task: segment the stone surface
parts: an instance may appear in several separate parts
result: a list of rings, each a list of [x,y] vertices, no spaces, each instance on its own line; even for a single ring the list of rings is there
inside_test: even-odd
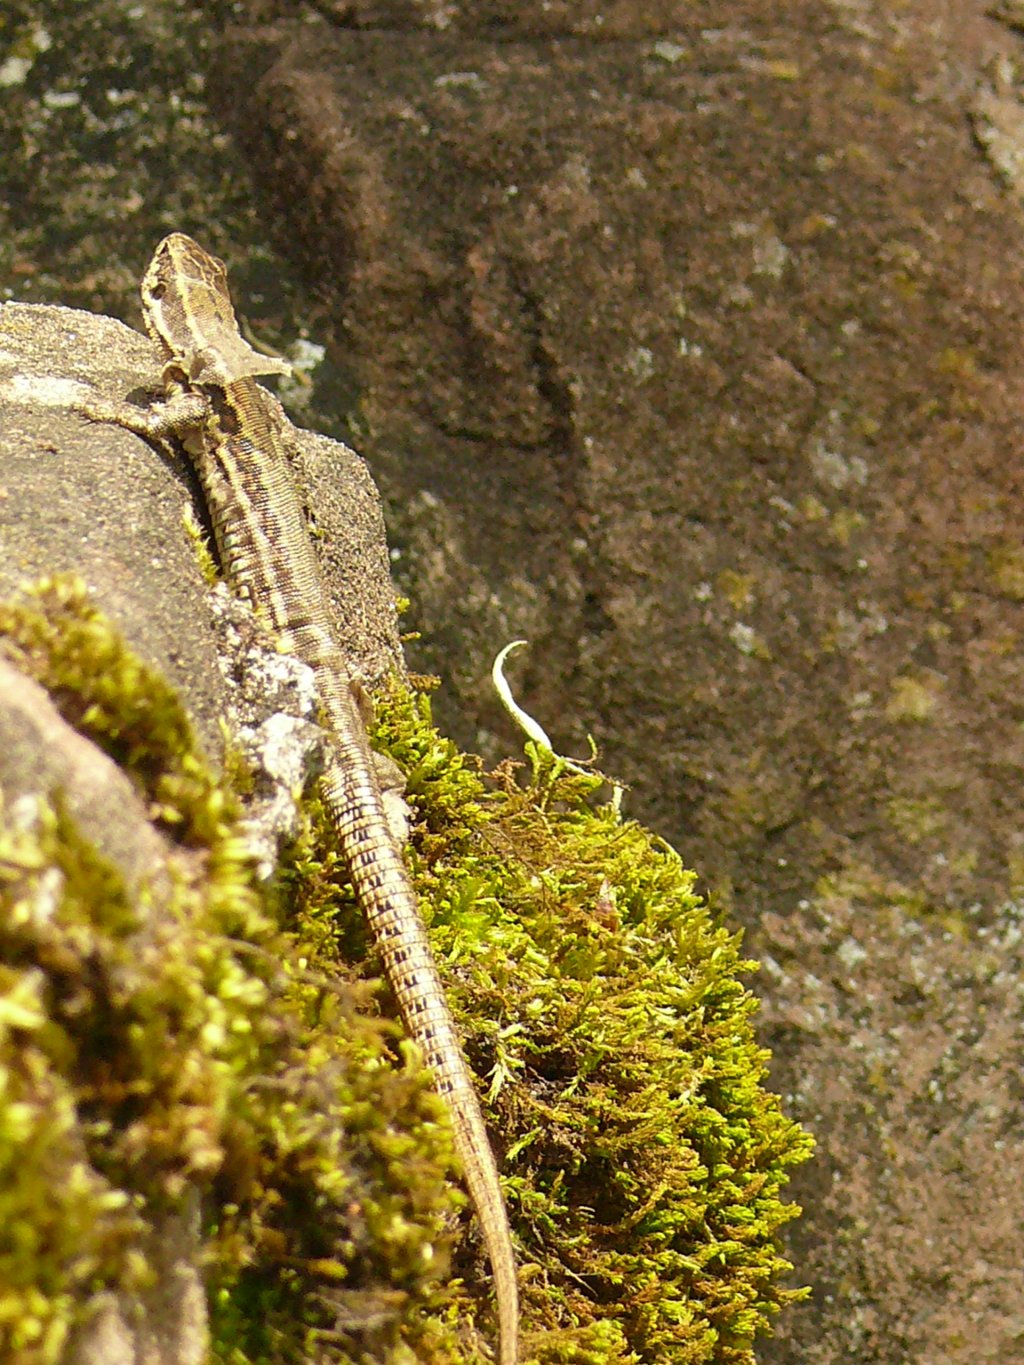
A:
[[[569,750],[588,728],[637,792],[635,810],[685,845],[715,888],[746,908],[797,903],[811,869],[836,870],[862,861],[942,902],[1015,891],[1019,836],[997,816],[1024,763],[1011,697],[1022,679],[1005,634],[1020,627],[1013,465],[1003,455],[1015,429],[1013,339],[1020,331],[1018,218],[979,156],[963,116],[973,68],[919,35],[886,54],[881,20],[873,43],[828,7],[806,5],[783,26],[760,10],[710,32],[690,6],[674,46],[644,38],[603,45],[528,37],[495,44],[454,33],[334,31],[285,25],[236,38],[224,65],[257,72],[241,111],[255,160],[289,195],[278,204],[308,258],[329,262],[349,361],[359,373],[367,448],[391,498],[430,662],[455,689],[461,737],[496,752],[497,711],[485,685],[490,658],[512,634],[533,638],[524,699]],[[978,760],[994,744],[998,771]]]
[[[764,954],[764,1028],[792,1111],[819,1133],[821,1157],[795,1184],[808,1210],[793,1238],[801,1276],[816,1286],[810,1306],[785,1316],[765,1361],[929,1364],[1014,1359],[1024,1344],[1024,1306],[1014,1234],[1024,1215],[1024,1131],[1015,1095],[1024,1017],[1020,991],[1022,602],[1020,439],[1024,237],[1015,191],[1018,40],[975,0],[617,5],[378,3],[318,4],[337,24],[279,23],[230,31],[211,88],[249,155],[285,245],[334,304],[336,357],[361,395],[357,421],[389,502],[427,666],[445,676],[448,721],[461,739],[495,756],[516,743],[487,691],[490,658],[513,636],[534,642],[516,693],[564,751],[583,752],[586,729],[598,738],[606,766],[633,783],[626,807],[671,837]],[[295,11],[262,3],[259,18]]]
[[[6,303],[0,309],[0,590],[7,595],[20,584],[52,573],[78,572],[142,658],[159,667],[176,687],[188,687],[197,726],[210,753],[219,753],[218,716],[224,712],[213,624],[203,600],[205,585],[182,525],[182,512],[194,490],[185,467],[164,462],[148,445],[120,429],[90,425],[72,410],[93,388],[114,401],[159,382],[159,354],[152,342],[114,320],[67,309]]]
[[[160,390],[160,355],[151,341],[114,320],[68,309],[8,303],[0,308],[0,593],[47,574],[74,570],[84,576],[98,603],[118,625],[132,646],[183,692],[208,750],[216,758],[222,743],[220,726],[232,702],[231,667],[222,618],[216,614],[182,519],[187,508],[202,520],[202,495],[186,461],[160,455],[145,442],[121,428],[86,423],[73,409],[94,391],[112,402]],[[343,643],[353,667],[371,683],[403,665],[379,499],[362,460],[340,443],[305,433],[296,467],[317,508],[318,544]]]
[[[764,968],[754,986],[764,1001],[762,1017],[776,1054],[776,1079],[819,1140],[818,1156],[795,1183],[806,1212],[789,1234],[793,1258],[817,1289],[811,1304],[780,1324],[778,1339],[762,1346],[758,1359],[778,1365],[838,1365],[838,1361],[933,1364],[1018,1361],[1024,1356],[1024,1300],[1020,1272],[1020,1230],[1024,1216],[1024,1193],[1020,1107],[1020,1060],[1024,1046],[1024,907],[1013,901],[994,910],[921,917],[891,896],[866,897],[861,889],[836,883],[793,916],[766,915],[757,937]]]
[[[200,1365],[209,1359],[209,1338],[206,1294],[200,1270],[200,1244],[198,1206],[187,1216],[155,1215],[152,1234],[142,1249],[153,1269],[155,1282],[148,1290],[134,1296],[109,1294],[98,1297],[95,1316],[68,1342],[62,1365]]]
[[[489,660],[514,635],[534,641],[515,691],[564,749],[582,752],[587,728],[601,740],[606,765],[633,782],[626,805],[671,836],[763,953],[764,1029],[791,1109],[817,1129],[822,1155],[796,1184],[808,1212],[793,1233],[800,1277],[817,1286],[809,1307],[784,1316],[765,1361],[934,1365],[1020,1357],[1024,1314],[1014,1230],[1022,1224],[1020,950],[1015,927],[1020,884],[1021,318],[1019,29],[1019,3],[982,0],[781,0],[464,3],[459,0],[238,0],[193,6],[74,6],[48,25],[59,36],[5,101],[5,285],[90,303],[129,280],[162,230],[192,230],[275,300],[285,278],[245,226],[262,220],[318,288],[301,315],[315,335],[334,319],[335,413],[362,394],[352,425],[387,489],[424,666],[444,675],[448,719],[461,738],[497,756],[520,745],[487,692]],[[200,71],[217,13],[302,18],[303,23],[232,31],[209,88],[221,110],[231,107],[267,196],[261,213],[205,114]],[[94,492],[93,465],[46,483],[31,516],[48,532]],[[171,486],[155,551],[168,551],[184,485]],[[80,555],[94,553],[103,520],[79,533]],[[48,474],[41,443],[19,480]],[[38,564],[27,518],[16,553]],[[53,410],[33,440],[53,440]],[[6,463],[0,486],[22,498]]]
[[[163,865],[170,859],[170,847],[151,824],[145,803],[129,778],[96,746],[73,730],[61,717],[45,690],[0,656],[0,802],[9,815],[13,809],[35,812],[37,799],[48,801],[58,792],[64,808],[84,837],[116,865],[132,889],[148,881],[159,894],[166,894],[170,882]]]

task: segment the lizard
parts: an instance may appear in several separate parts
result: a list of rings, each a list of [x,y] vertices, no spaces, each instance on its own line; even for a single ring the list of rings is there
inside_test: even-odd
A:
[[[499,1334],[498,1365],[519,1365],[519,1307],[516,1262],[505,1201],[479,1101],[401,851],[389,826],[365,725],[360,691],[340,648],[289,459],[289,422],[280,406],[253,377],[288,370],[284,361],[259,354],[241,336],[228,289],[226,266],[187,235],[175,231],[158,244],[140,285],[145,328],[164,353],[164,399],[147,407],[91,401],[81,408],[87,419],[123,426],[159,446],[175,441],[184,448],[198,476],[209,511],[222,569],[231,587],[269,627],[279,649],[294,654],[313,670],[330,754],[320,781],[321,795],[408,1033],[420,1048],[451,1121],[455,1149],[483,1235],[495,1285]]]

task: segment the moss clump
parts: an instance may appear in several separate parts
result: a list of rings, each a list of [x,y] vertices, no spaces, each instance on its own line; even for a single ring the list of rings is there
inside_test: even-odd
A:
[[[50,812],[38,832],[6,824],[0,830],[0,1357],[6,1360],[57,1360],[78,1300],[97,1281],[100,1266],[115,1265],[121,1281],[129,1285],[143,1267],[130,1264],[129,1250],[142,1231],[139,1213],[126,1190],[118,1188],[85,1159],[86,1142],[74,1092],[64,1073],[75,1046],[51,1016],[50,977],[29,945],[53,893],[54,872],[73,883],[75,900],[89,889],[97,892],[114,920],[124,907],[116,888],[67,825]],[[39,948],[54,961],[68,1003],[76,1004],[75,961],[60,963],[60,913]]]
[[[533,770],[524,786],[508,764],[486,783],[473,763],[431,729],[427,700],[395,690],[382,709],[377,742],[401,762],[420,823],[413,864],[471,1061],[488,1080],[492,1127],[504,1147],[501,1164],[523,1255],[527,1324],[548,1329],[528,1336],[527,1348],[542,1361],[750,1363],[756,1338],[779,1308],[803,1294],[780,1283],[790,1266],[779,1253],[776,1234],[799,1210],[779,1197],[789,1167],[807,1158],[813,1144],[764,1088],[767,1055],[754,1041],[750,1020],[757,1003],[738,978],[755,965],[739,957],[739,937],[714,922],[674,851],[642,828],[594,805],[601,779],[574,775],[545,751],[528,744]]]
[[[446,1223],[466,1202],[447,1179],[450,1150],[440,1109],[413,1057],[397,1068],[388,1054],[398,1029],[372,1012],[371,990],[346,963],[375,971],[375,957],[315,796],[307,802],[308,830],[285,860],[273,899],[254,887],[238,831],[235,798],[200,759],[178,699],[124,647],[75,582],[52,581],[0,616],[8,651],[49,688],[67,718],[105,747],[136,780],[168,845],[166,894],[128,888],[52,803],[31,827],[0,831],[0,1151],[0,1325],[0,1357],[51,1362],[99,1288],[145,1286],[141,1231],[196,1190],[203,1199],[215,1356],[219,1361],[458,1362],[481,1359],[480,1341],[493,1339],[489,1275],[475,1234],[458,1236],[451,1271]],[[428,699],[395,687],[381,702],[376,741],[402,764],[417,820],[409,856],[443,974],[485,1097],[522,1262],[526,1356],[542,1363],[751,1365],[755,1337],[797,1292],[783,1288],[777,1230],[797,1211],[779,1197],[789,1167],[807,1156],[811,1144],[763,1088],[766,1055],[754,1044],[737,938],[712,920],[673,851],[596,802],[598,786],[534,747],[526,779],[510,764],[489,777],[431,728]]]
[[[446,1301],[435,1286],[446,1261],[441,1221],[454,1202],[447,1179],[451,1151],[426,1079],[414,1068],[388,1065],[388,1028],[366,1010],[366,990],[299,966],[308,953],[300,934],[285,934],[252,881],[232,796],[223,789],[196,750],[186,715],[169,687],[130,652],[73,579],[47,580],[26,600],[0,607],[0,631],[6,652],[48,688],[67,719],[111,753],[135,779],[168,846],[160,890],[127,887],[121,873],[86,843],[57,803],[42,801],[30,822],[0,809],[0,1358],[26,1365],[55,1361],[103,1288],[143,1290],[153,1277],[141,1249],[154,1219],[202,1197],[217,1354],[222,1360],[355,1360],[372,1339],[376,1359],[400,1358],[408,1340],[421,1360],[454,1360],[451,1331],[421,1311]]]

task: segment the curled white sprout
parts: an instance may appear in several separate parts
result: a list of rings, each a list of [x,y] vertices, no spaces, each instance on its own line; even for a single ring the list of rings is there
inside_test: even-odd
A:
[[[569,770],[585,776],[604,776],[595,771],[594,767],[570,758],[556,754],[549,736],[537,720],[528,713],[516,702],[504,673],[505,662],[512,653],[527,645],[526,640],[514,640],[500,650],[493,663],[491,673],[493,685],[502,704],[517,724],[528,737],[548,752]],[[624,786],[610,779],[606,779],[612,787],[611,807],[617,815],[620,810]],[[588,736],[592,752],[596,752],[593,740]]]

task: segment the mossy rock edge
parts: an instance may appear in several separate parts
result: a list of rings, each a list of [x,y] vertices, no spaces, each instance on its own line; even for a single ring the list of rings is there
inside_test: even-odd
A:
[[[453,1168],[447,1123],[418,1059],[406,1045],[316,796],[305,798],[305,828],[269,889],[256,883],[239,826],[241,805],[230,773],[217,776],[198,752],[184,708],[164,682],[130,653],[75,579],[50,579],[0,611],[3,652],[46,687],[67,721],[102,747],[133,778],[170,850],[159,895],[128,882],[81,834],[54,791],[26,812],[0,809],[0,1355],[29,1365],[60,1360],[105,1291],[142,1292],[154,1275],[143,1250],[154,1221],[198,1203],[214,1358],[221,1361],[458,1362],[482,1359],[494,1334],[488,1269]],[[808,1157],[812,1143],[764,1088],[766,1053],[755,1043],[738,937],[714,921],[673,850],[599,801],[601,778],[577,775],[541,748],[489,775],[432,728],[428,696],[396,685],[379,698],[375,742],[403,766],[414,822],[409,858],[444,979],[484,1095],[520,1256],[527,1358],[553,1362],[753,1362],[756,1337],[801,1291],[786,1287],[778,1229],[799,1210],[780,1199],[789,1167]]]

